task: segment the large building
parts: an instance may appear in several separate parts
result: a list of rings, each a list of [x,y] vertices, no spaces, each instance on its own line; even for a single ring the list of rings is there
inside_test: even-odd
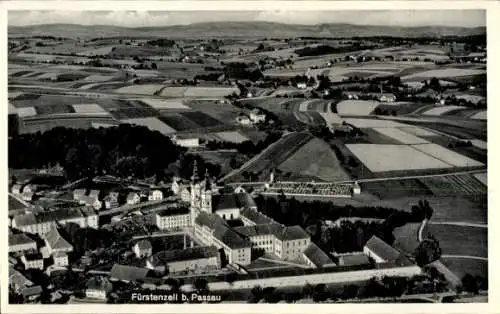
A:
[[[161,230],[175,229],[187,227],[191,225],[190,212],[188,208],[175,208],[171,209],[167,209],[157,212],[156,213],[155,218],[157,227]]]
[[[26,235],[24,234],[10,234],[9,232],[8,242],[9,240],[9,253],[14,252],[35,251],[37,250],[37,245],[35,241]]]
[[[94,228],[98,228],[98,217],[94,210],[91,206],[82,206],[84,207],[66,208],[37,213],[29,213],[15,216],[12,221],[12,227],[24,232],[45,235],[56,225],[56,222],[63,225],[67,223],[73,223],[77,224],[82,228],[89,227]]]

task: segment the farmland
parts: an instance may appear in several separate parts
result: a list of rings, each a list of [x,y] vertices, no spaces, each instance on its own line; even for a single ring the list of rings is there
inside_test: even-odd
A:
[[[468,167],[483,166],[484,164],[454,152],[436,144],[419,144],[417,145],[413,145],[412,147],[419,151],[420,151],[455,167]]]
[[[345,100],[337,103],[337,111],[339,115],[354,116],[366,116],[371,114],[373,110],[377,107],[379,103],[375,101],[351,100]]]
[[[445,114],[451,111],[463,109],[467,109],[465,107],[461,106],[444,106],[442,107],[437,107],[424,112],[423,113],[424,115],[437,116]]]

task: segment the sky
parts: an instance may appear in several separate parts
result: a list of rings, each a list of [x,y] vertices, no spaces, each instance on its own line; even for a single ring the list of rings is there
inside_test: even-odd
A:
[[[96,25],[109,25],[129,27],[139,27],[181,25],[204,22],[231,21],[263,21],[293,24],[346,23],[364,25],[413,26],[448,26],[471,27],[486,26],[485,10],[401,10],[395,11],[381,10],[379,11],[209,11],[178,11],[174,12],[156,11],[8,11],[8,25],[13,26],[19,26],[62,23],[67,24]]]

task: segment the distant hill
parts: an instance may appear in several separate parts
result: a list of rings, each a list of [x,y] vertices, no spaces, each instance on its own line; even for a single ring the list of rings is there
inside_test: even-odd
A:
[[[53,24],[29,26],[9,26],[8,31],[9,37],[49,36],[77,38],[116,37],[142,37],[197,38],[266,38],[313,37],[361,37],[380,36],[403,37],[424,37],[480,35],[486,33],[486,27],[469,28],[436,26],[413,27],[372,26],[366,25],[334,24],[302,25],[261,22],[212,22],[186,25],[135,28],[129,28],[105,25],[96,25],[88,26],[72,24]]]

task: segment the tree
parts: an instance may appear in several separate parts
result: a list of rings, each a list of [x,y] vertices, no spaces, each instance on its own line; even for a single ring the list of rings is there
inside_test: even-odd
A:
[[[236,169],[238,166],[236,159],[234,157],[230,160],[229,164],[232,169]]]
[[[253,303],[258,303],[263,297],[263,290],[258,284],[251,289],[251,295],[250,302]]]
[[[477,282],[476,278],[469,274],[466,274],[462,279],[462,284],[464,291],[476,294],[479,292],[478,282]]]
[[[430,80],[429,85],[429,87],[434,90],[439,92],[440,90],[441,92],[441,86],[439,80],[435,77],[434,77]]]
[[[151,69],[156,70],[157,68],[157,64],[153,62],[151,65]]]
[[[324,284],[319,284],[315,286],[314,289],[312,297],[314,302],[321,302],[326,300],[328,296],[326,292],[326,285]]]
[[[429,238],[425,239],[421,242],[419,244],[415,250],[414,254],[415,260],[418,266],[422,267],[434,261],[439,259],[441,256],[441,249],[439,245],[439,241],[431,235]]]
[[[207,280],[203,278],[199,278],[194,281],[194,288],[199,292],[204,292],[208,291],[208,284]]]
[[[302,292],[304,296],[308,297],[312,296],[312,295],[314,291],[314,286],[309,283],[307,283],[303,286],[302,291]]]

